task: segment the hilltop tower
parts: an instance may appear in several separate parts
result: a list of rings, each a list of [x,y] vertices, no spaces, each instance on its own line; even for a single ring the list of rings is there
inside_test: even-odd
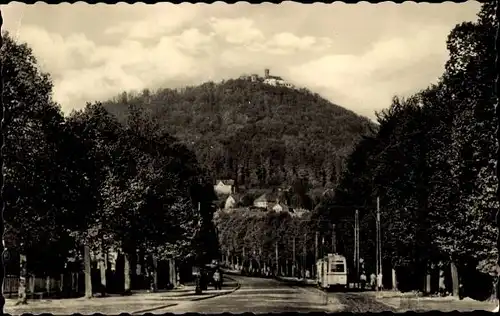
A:
[[[265,78],[269,78],[269,73],[270,73],[269,69],[265,69]]]

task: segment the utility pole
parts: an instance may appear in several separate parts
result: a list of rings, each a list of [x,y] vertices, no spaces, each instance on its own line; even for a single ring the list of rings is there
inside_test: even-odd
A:
[[[278,242],[276,242],[275,247],[276,264],[276,276],[280,275],[279,274],[279,259],[278,246]]]
[[[241,266],[242,270],[243,270],[245,262],[245,248],[243,245],[242,254]]]
[[[325,246],[324,248],[325,242],[325,238],[323,235],[321,245],[320,254],[319,258],[323,258],[325,255]],[[318,271],[315,272],[319,273]]]
[[[381,237],[380,216],[380,200],[378,196],[377,199],[377,212],[376,216],[377,240],[377,246],[378,252],[377,250],[378,260],[379,264],[378,265],[379,270],[377,274],[377,283],[378,287],[377,288],[382,286],[381,281],[382,283],[382,252]]]
[[[318,242],[319,232],[316,232],[315,237],[315,262],[317,262],[318,258]],[[313,265],[313,269],[311,270],[314,270],[314,276],[316,276],[315,265]]]
[[[293,241],[293,256],[292,269],[292,273],[293,277],[296,277],[296,252],[295,248],[296,244],[295,242],[296,240],[294,236]]]
[[[354,252],[353,257],[354,271],[357,271],[357,259],[356,261],[357,255],[357,222],[358,210],[355,211],[354,230]],[[355,279],[357,279],[356,277]]]
[[[336,230],[336,226],[337,225],[333,224],[332,231],[332,253],[335,254],[336,252],[336,233],[335,228]]]
[[[356,260],[357,274],[357,278],[359,278],[360,274],[360,233],[359,216],[359,212],[357,209],[356,213],[357,229],[357,242],[356,247],[357,251],[356,252],[357,256]]]
[[[302,274],[302,278],[305,279],[306,266],[307,262],[306,251],[306,247],[307,235],[308,234],[304,233],[303,251],[303,257]]]
[[[355,234],[355,245],[354,258],[354,262],[356,274],[355,280],[358,281],[359,275],[359,210],[355,210],[355,228],[354,226]]]

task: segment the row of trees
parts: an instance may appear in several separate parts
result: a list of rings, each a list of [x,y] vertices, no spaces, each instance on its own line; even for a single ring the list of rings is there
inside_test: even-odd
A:
[[[293,216],[288,212],[260,211],[242,211],[237,210],[230,212],[218,212],[215,221],[221,247],[221,254],[231,262],[236,263],[248,269],[251,264],[254,269],[269,267],[274,274],[277,270],[290,272],[291,265],[295,263],[296,273],[302,272],[306,269],[312,271],[315,263],[316,255],[321,256],[327,252],[331,252],[332,242],[331,236],[327,237],[318,235],[318,247],[316,253],[316,235],[311,228],[310,213],[306,212],[301,217]],[[278,254],[278,262],[275,261]]]
[[[395,98],[389,108],[378,114],[379,131],[374,137],[365,137],[349,158],[346,170],[334,196],[322,202],[313,216],[318,229],[327,232],[330,226],[322,226],[323,220],[335,221],[348,243],[345,247],[347,253],[352,253],[353,234],[350,225],[343,224],[353,221],[356,207],[361,211],[361,254],[370,261],[375,262],[375,222],[370,214],[375,208],[376,197],[380,198],[382,225],[382,245],[384,265],[415,272],[419,281],[428,273],[432,266],[451,264],[454,277],[454,291],[458,290],[459,272],[464,276],[463,283],[467,284],[464,271],[478,270],[496,275],[496,230],[493,219],[499,207],[496,196],[497,181],[495,177],[496,129],[494,84],[495,80],[495,40],[496,24],[494,4],[488,3],[483,5],[476,22],[461,23],[454,28],[448,38],[447,45],[450,55],[443,74],[438,83],[406,99]],[[416,282],[411,287],[421,289],[423,282]]]
[[[212,221],[215,197],[210,179],[198,163],[194,154],[170,135],[138,105],[130,105],[126,119],[120,122],[99,103],[89,104],[83,109],[64,117],[58,105],[52,101],[52,83],[49,75],[41,72],[29,46],[15,42],[9,34],[4,33],[1,58],[4,79],[3,102],[6,109],[4,165],[5,184],[4,191],[6,231],[6,247],[21,256],[21,298],[25,302],[24,286],[26,274],[32,272],[38,275],[61,274],[69,257],[84,262],[90,281],[90,252],[102,252],[110,248],[118,249],[127,258],[135,258],[138,248],[160,259],[177,259],[185,261],[206,261],[218,256],[217,241]],[[92,295],[91,284],[87,282],[87,295]]]

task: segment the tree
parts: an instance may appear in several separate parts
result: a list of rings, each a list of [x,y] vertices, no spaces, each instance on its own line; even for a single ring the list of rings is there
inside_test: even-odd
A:
[[[57,191],[58,185],[56,176],[61,160],[56,158],[59,154],[58,137],[63,125],[63,119],[59,106],[52,101],[52,83],[49,75],[40,71],[30,48],[25,44],[17,44],[6,31],[3,35],[3,41],[1,58],[4,84],[3,97],[6,114],[5,131],[4,179],[5,183],[4,199],[10,210],[5,214],[5,218],[16,235],[17,244],[6,246],[19,249],[21,256],[21,275],[19,297],[21,303],[26,303],[25,284],[29,266],[26,266],[26,255],[35,260],[42,260],[44,256],[36,258],[36,249],[40,247],[48,249],[51,244],[66,234],[59,224],[58,209],[61,205]]]

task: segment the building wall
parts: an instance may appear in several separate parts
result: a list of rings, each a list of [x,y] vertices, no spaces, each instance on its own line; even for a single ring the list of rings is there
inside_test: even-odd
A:
[[[275,79],[266,79],[265,78],[264,83],[267,84],[275,86],[277,85],[277,80]]]
[[[222,183],[218,183],[218,184],[214,186],[214,191],[215,189],[216,193],[223,194],[231,194],[232,192],[232,186],[230,185],[225,185]]]
[[[225,209],[230,209],[235,207],[236,203],[235,199],[231,196],[226,199],[224,210]]]
[[[267,201],[256,201],[255,203],[254,201],[254,206],[256,207],[263,208],[267,208]]]

